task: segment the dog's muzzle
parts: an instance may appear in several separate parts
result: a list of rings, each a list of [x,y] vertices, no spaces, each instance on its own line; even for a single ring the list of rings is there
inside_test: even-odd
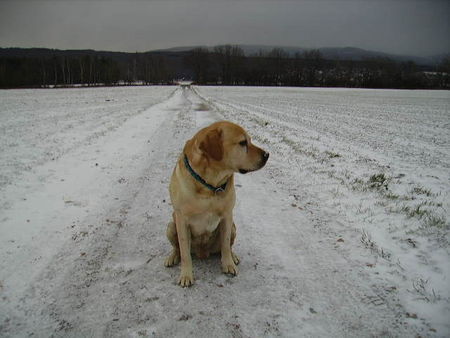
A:
[[[267,162],[269,157],[269,153],[267,152],[263,152],[260,163],[259,164],[257,168],[249,170],[245,169],[239,169],[239,173],[244,174],[248,173],[249,172],[261,169]]]

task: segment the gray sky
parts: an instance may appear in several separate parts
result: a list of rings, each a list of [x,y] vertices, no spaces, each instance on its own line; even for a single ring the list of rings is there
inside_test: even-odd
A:
[[[112,0],[0,0],[0,47],[43,47],[63,49],[90,49],[134,52],[179,46],[230,44],[257,44],[291,46],[311,48],[326,47],[344,47],[348,46],[393,53],[423,56],[450,52],[450,1],[446,0],[263,0],[132,0],[125,1]]]

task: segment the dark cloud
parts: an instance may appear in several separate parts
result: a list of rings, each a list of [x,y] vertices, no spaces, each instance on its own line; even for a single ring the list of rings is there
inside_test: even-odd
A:
[[[56,0],[52,1],[26,0],[0,1],[0,46],[45,47],[68,49],[96,49],[126,51],[140,51],[177,46],[202,45],[211,45],[227,43],[237,43],[313,47],[337,47],[350,46],[401,54],[427,55],[450,52],[450,2],[437,0],[359,0],[335,1],[317,0],[313,1],[263,0],[180,0],[148,1],[140,0],[118,1]]]

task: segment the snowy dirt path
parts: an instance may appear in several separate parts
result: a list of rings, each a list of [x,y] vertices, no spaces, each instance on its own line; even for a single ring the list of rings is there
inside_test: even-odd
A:
[[[168,268],[163,267],[164,258],[171,250],[164,233],[171,213],[167,189],[172,169],[185,141],[204,125],[225,117],[189,88],[178,88],[167,100],[144,111],[93,144],[73,150],[44,169],[55,174],[55,178],[27,195],[27,200],[15,202],[2,216],[1,227],[2,235],[0,285],[0,336],[130,337],[186,337],[413,336],[417,333],[413,320],[405,318],[405,311],[391,294],[391,290],[372,278],[362,266],[366,261],[353,260],[337,232],[314,226],[327,220],[328,215],[307,211],[292,200],[289,186],[280,185],[274,176],[278,163],[271,157],[266,169],[237,178],[237,202],[235,213],[238,234],[235,252],[241,257],[240,274],[234,278],[221,274],[219,257],[194,261],[195,286],[184,289],[175,284],[180,267]],[[39,225],[32,234],[22,235],[36,219]],[[22,227],[23,231],[11,231],[11,226]]]

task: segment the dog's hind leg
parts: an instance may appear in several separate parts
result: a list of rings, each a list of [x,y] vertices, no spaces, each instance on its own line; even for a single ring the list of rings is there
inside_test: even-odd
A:
[[[172,221],[168,224],[167,229],[167,237],[172,245],[173,249],[171,253],[166,259],[164,264],[166,267],[170,267],[176,265],[180,262],[180,251],[178,242],[178,238],[176,228],[175,222],[173,221]]]

